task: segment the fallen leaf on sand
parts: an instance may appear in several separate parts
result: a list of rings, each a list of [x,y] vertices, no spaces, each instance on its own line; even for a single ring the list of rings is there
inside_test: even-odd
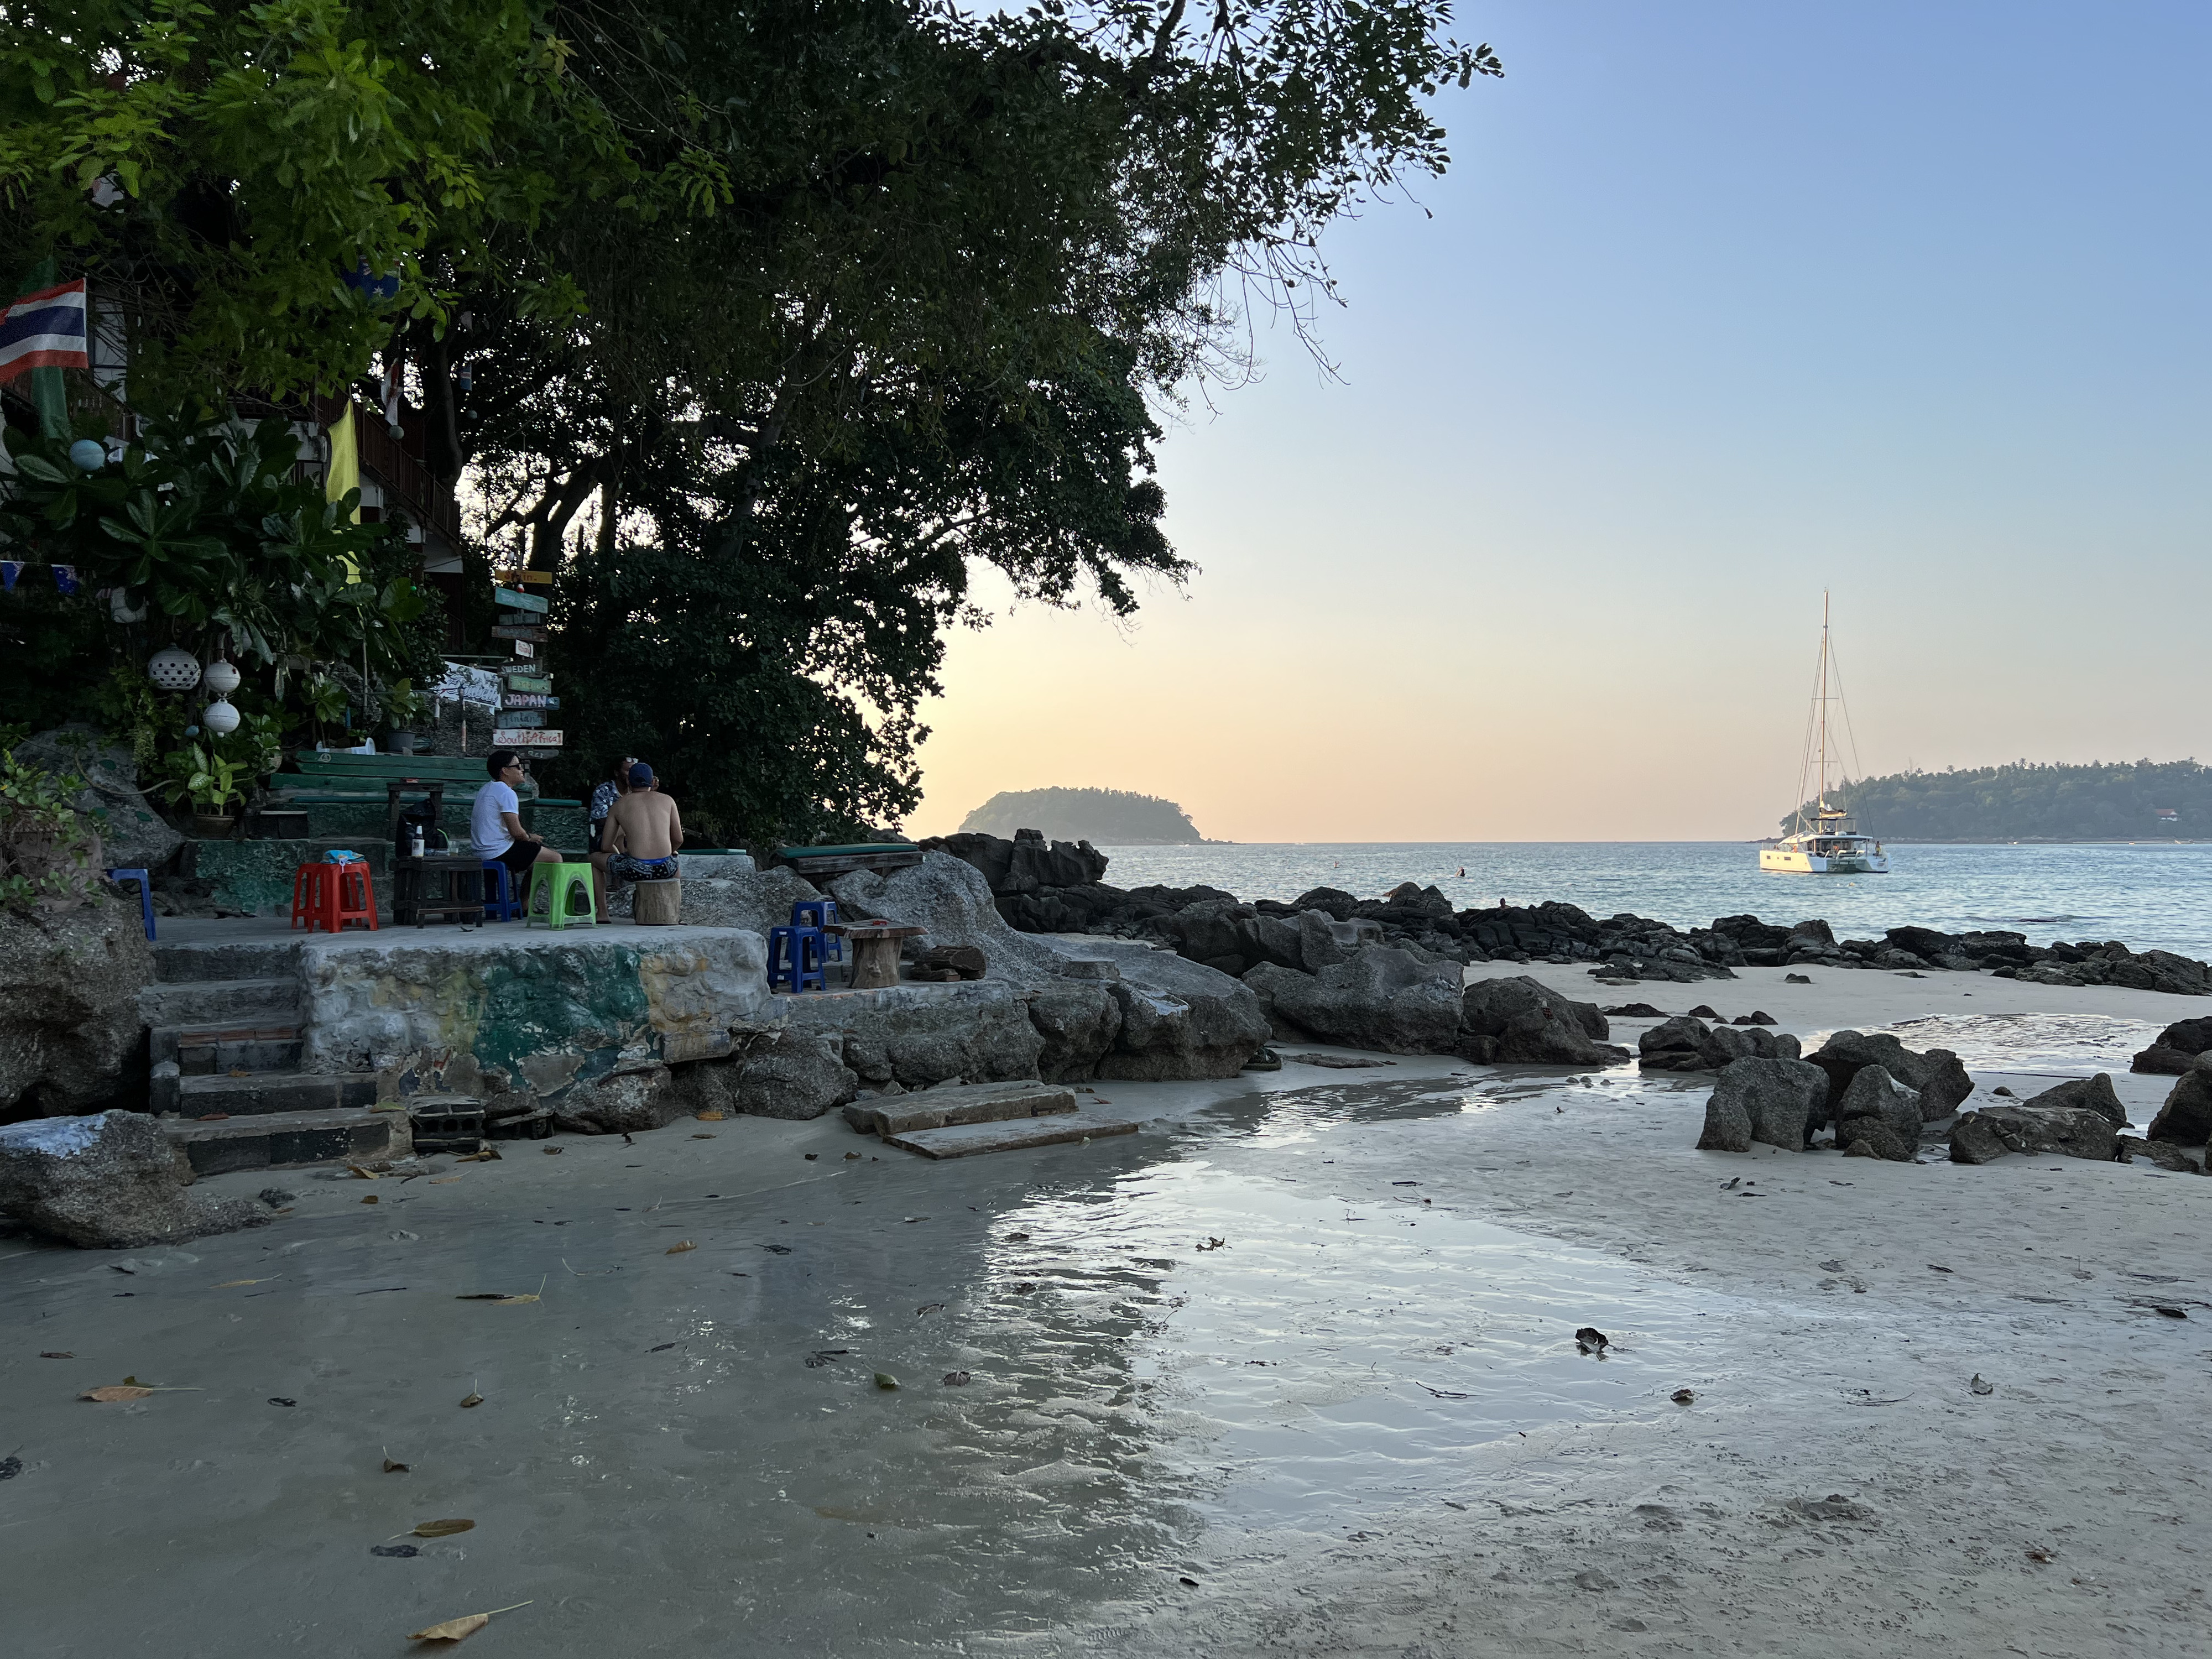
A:
[[[878,1389],[888,1390],[896,1390],[900,1386],[896,1378],[889,1373],[878,1371],[873,1374],[873,1383]]]
[[[448,1184],[461,1180],[463,1176],[456,1175],[431,1179],[428,1184]]]
[[[483,1403],[484,1397],[479,1393],[473,1391],[459,1404],[464,1408],[474,1407]]]
[[[2051,1552],[2045,1548],[2038,1547],[2029,1548],[2026,1551],[2027,1558],[2031,1560],[2041,1563],[2050,1563],[2054,1558]]]
[[[699,1139],[705,1139],[716,1138],[713,1133],[695,1133],[690,1138]]]
[[[369,1194],[365,1196],[359,1201],[364,1204],[375,1204],[380,1202],[380,1196],[376,1194]]]
[[[558,1146],[549,1146],[542,1149],[546,1155],[559,1155],[564,1149]]]
[[[49,1359],[69,1359],[76,1357],[73,1351],[43,1351],[39,1357]]]
[[[267,1279],[247,1278],[225,1281],[217,1285],[213,1288],[233,1288],[254,1285],[264,1282],[271,1282]]]
[[[413,1536],[427,1538],[446,1537],[473,1529],[477,1522],[471,1519],[454,1518],[427,1521],[393,1538]]]
[[[943,1310],[945,1304],[941,1303],[929,1303],[919,1306],[915,1310],[917,1317]]]
[[[532,1604],[527,1601],[486,1613],[468,1614],[441,1622],[409,1634],[407,1640],[458,1642],[486,1626],[492,1616]]]
[[[719,1110],[709,1110],[694,1113],[695,1120],[704,1121],[725,1121],[726,1114]]]
[[[455,1162],[503,1161],[501,1155],[495,1148],[487,1146],[473,1153],[459,1155],[455,1158]]]
[[[683,1241],[667,1249],[664,1253],[672,1255],[690,1251],[698,1248],[693,1241]]]
[[[374,1180],[380,1178],[379,1173],[357,1164],[349,1163],[344,1167],[356,1178],[369,1180]]]
[[[1209,1237],[1206,1242],[1196,1247],[1200,1253],[1216,1250],[1224,1247],[1226,1240],[1218,1237]]]
[[[131,1401],[149,1397],[155,1390],[147,1387],[131,1384],[99,1386],[86,1391],[78,1397],[83,1401],[102,1403]]]
[[[275,1406],[291,1407],[296,1407],[298,1401],[292,1398],[272,1396],[269,1398],[269,1403]]]

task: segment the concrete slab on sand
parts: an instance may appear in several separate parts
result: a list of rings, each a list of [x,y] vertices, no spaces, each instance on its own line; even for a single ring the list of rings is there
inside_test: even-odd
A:
[[[1027,1081],[939,1088],[858,1101],[844,1108],[844,1118],[858,1131],[890,1136],[955,1125],[994,1122],[1076,1112],[1077,1103],[1073,1090],[1063,1085]]]
[[[956,1124],[886,1136],[884,1144],[938,1159],[955,1158],[975,1154],[1066,1144],[1134,1133],[1139,1126],[1136,1120],[1075,1111],[1038,1117]]]

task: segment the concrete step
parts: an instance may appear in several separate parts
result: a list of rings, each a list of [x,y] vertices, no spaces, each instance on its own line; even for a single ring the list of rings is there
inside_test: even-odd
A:
[[[933,1089],[854,1102],[844,1109],[845,1118],[856,1130],[888,1136],[948,1126],[1007,1121],[1075,1112],[1078,1106],[1073,1091],[1065,1086],[1030,1080]]]
[[[369,1073],[301,1073],[296,1072],[186,1076],[179,1079],[177,1110],[186,1119],[198,1119],[214,1114],[251,1115],[374,1105],[376,1099],[376,1077]]]
[[[300,1057],[299,1027],[289,1022],[214,1026],[163,1026],[149,1031],[149,1059],[155,1063],[175,1060],[185,1074],[208,1074],[242,1069],[258,1072],[296,1069]]]
[[[981,1121],[924,1129],[886,1136],[884,1144],[939,1159],[1106,1138],[1133,1133],[1139,1126],[1134,1119],[1108,1118],[1094,1113],[1079,1112],[1023,1119]]]
[[[173,1142],[183,1146],[196,1173],[210,1176],[237,1170],[312,1164],[386,1156],[392,1149],[392,1115],[355,1108],[268,1113],[219,1122],[164,1120],[163,1128]]]
[[[160,982],[143,988],[138,994],[139,1014],[149,1026],[260,1025],[297,1022],[299,1016],[300,982],[295,976],[207,981]]]
[[[155,944],[154,952],[156,981],[164,984],[295,976],[299,970],[300,939],[287,940],[206,941]]]

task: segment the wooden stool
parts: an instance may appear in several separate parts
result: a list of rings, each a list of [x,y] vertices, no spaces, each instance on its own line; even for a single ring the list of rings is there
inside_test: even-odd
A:
[[[681,905],[681,880],[680,877],[653,880],[634,883],[633,918],[637,924],[653,926],[674,925],[678,921]]]

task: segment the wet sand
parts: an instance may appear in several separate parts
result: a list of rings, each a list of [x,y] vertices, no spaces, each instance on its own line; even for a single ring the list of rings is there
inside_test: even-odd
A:
[[[1297,1066],[1218,1085],[1106,1085],[1107,1105],[1148,1125],[1116,1140],[939,1164],[873,1148],[839,1121],[682,1123],[651,1135],[506,1145],[503,1161],[374,1183],[297,1171],[208,1183],[301,1195],[270,1229],[118,1256],[0,1241],[0,1449],[23,1466],[0,1490],[11,1650],[28,1654],[398,1653],[427,1621],[531,1600],[471,1638],[472,1652],[663,1654],[1370,1654],[2212,1652],[2203,1583],[2211,1181],[2130,1166],[2009,1158],[1987,1167],[1692,1151],[1706,1085],[1619,1071],[1577,1079],[1406,1059],[1370,1071]],[[2200,1001],[1942,975],[1822,974],[1621,988],[1540,966],[1525,970],[1601,1001],[1769,1011],[1802,1036],[1850,1024],[1959,1048],[1981,1086],[2108,1069],[2140,1123],[2166,1081],[2124,1076],[2125,1054]],[[73,1396],[127,1375],[183,1391],[103,1406]],[[477,1526],[445,1540],[392,1537],[449,1516]],[[1611,1337],[1602,1359],[1577,1351],[1581,1325]]]

